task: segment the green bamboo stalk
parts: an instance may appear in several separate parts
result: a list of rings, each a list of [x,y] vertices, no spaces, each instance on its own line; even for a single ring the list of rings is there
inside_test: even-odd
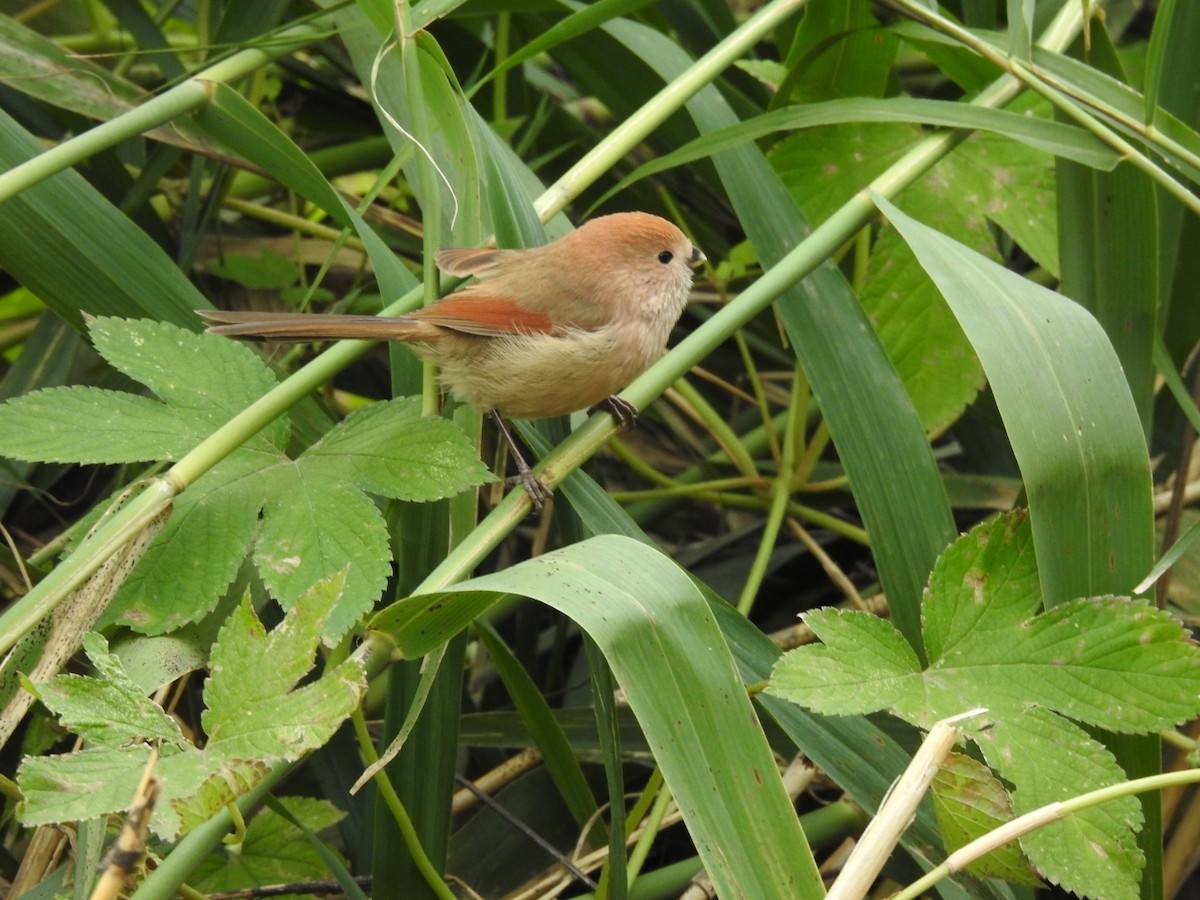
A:
[[[1193,212],[1200,215],[1200,200],[1181,183],[1139,149],[1089,112],[1089,108],[1123,124],[1136,133],[1141,133],[1149,142],[1157,144],[1193,165],[1200,164],[1195,155],[1150,125],[1131,121],[1099,101],[1082,93],[1074,85],[1064,85],[1045,75],[1034,65],[1003,53],[967,29],[912,0],[891,0],[896,9],[918,21],[957,40],[1046,99],[1067,116],[1095,135]]]
[[[189,113],[207,102],[213,83],[227,83],[250,74],[264,65],[307,45],[326,34],[311,24],[302,24],[280,32],[268,43],[241,51],[197,73],[186,81],[150,99],[127,113],[105,122],[52,148],[0,175],[0,203],[56,174],[102,151]]]
[[[544,223],[560,212],[584,190],[609,171],[660,125],[681,108],[692,97],[759,42],[767,34],[804,6],[807,0],[777,0],[761,9],[702,57],[681,76],[668,84],[632,116],[625,120],[569,169],[534,202],[534,208]]]

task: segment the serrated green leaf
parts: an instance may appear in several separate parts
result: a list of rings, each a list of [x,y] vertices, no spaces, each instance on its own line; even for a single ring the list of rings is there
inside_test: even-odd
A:
[[[1031,530],[1019,525],[1028,514],[1018,512],[1008,517],[998,516],[978,525],[943,554],[931,575],[922,610],[923,632],[931,658],[943,658],[950,648],[980,633],[994,640],[1002,640],[1005,628],[1011,633],[1019,624],[1036,614],[1042,603]]]
[[[174,835],[188,831],[211,819],[213,815],[246,793],[270,772],[270,766],[261,760],[231,759],[215,759],[207,753],[196,752],[188,755],[177,770],[163,773],[172,789],[160,800],[160,807],[170,811],[162,815],[159,832]]]
[[[935,811],[948,852],[952,852],[1012,819],[1013,815],[1011,799],[1000,782],[985,765],[963,754],[951,753],[939,768],[931,785],[931,794]],[[967,866],[968,871],[981,877],[1001,878],[1014,883],[1038,886],[1042,884],[1022,854],[1018,845],[1010,842]]]
[[[83,646],[98,676],[60,675],[35,688],[37,696],[61,721],[64,726],[90,743],[103,747],[122,747],[135,742],[159,742],[159,753],[167,755],[185,746],[186,742],[178,724],[155,703],[129,678],[120,660],[109,652],[107,642],[100,634],[92,633],[84,637]]]
[[[226,588],[231,584],[248,553],[259,527],[258,514],[262,506],[265,477],[260,470],[259,454],[241,450],[213,468],[176,499],[172,516],[120,589],[100,623],[121,622],[144,634],[161,634],[202,618],[213,609]]]
[[[376,494],[401,500],[420,501],[442,499],[494,478],[480,459],[476,449],[457,426],[444,419],[420,415],[420,398],[405,398],[368,405],[353,413],[304,454],[300,462],[305,471],[352,480],[362,488]]]
[[[197,430],[175,411],[150,398],[93,387],[77,386],[46,389],[11,399],[0,406],[0,454],[19,459],[44,462],[76,462],[88,464],[108,464],[177,459],[191,447],[199,437]]]
[[[325,622],[325,638],[335,642],[357,623],[380,597],[391,570],[387,528],[379,509],[366,495],[328,474],[314,474],[302,462],[292,465],[281,465],[264,474],[270,481],[261,531],[254,552],[254,561],[264,583],[284,608],[289,610],[313,584],[344,571],[345,584],[342,598]]]
[[[922,673],[899,652],[908,646],[890,624],[861,613],[821,610],[805,616],[824,646],[801,648],[780,659],[767,690],[820,711],[845,714],[886,708],[920,727],[975,706],[989,708],[989,722],[967,728],[993,769],[1014,786],[1014,810],[1018,814],[1125,779],[1112,754],[1063,715],[1112,730],[1138,731],[1162,728],[1200,712],[1200,653],[1174,619],[1142,602],[1110,597],[1075,600],[1039,613],[1041,597],[1028,514],[1019,511],[981,524],[953,544],[937,562],[922,606],[923,637],[931,661]],[[1089,896],[1136,897],[1137,872],[1143,862],[1133,834],[1142,823],[1140,805],[1132,797],[1097,814],[1071,818],[1021,841],[1041,873],[1054,882]]]
[[[54,388],[14,398],[0,407],[0,454],[38,461],[94,463],[122,463],[178,459],[211,432],[275,385],[275,378],[252,351],[236,343],[209,335],[198,335],[168,323],[107,317],[93,320],[88,325],[97,348],[115,367],[145,384],[165,402],[133,394],[83,386]],[[248,441],[238,453],[275,453],[289,442],[289,425],[283,416]]]
[[[1044,709],[1029,706],[1018,715],[972,732],[988,763],[1013,785],[1014,812],[1019,815],[1050,803],[1123,781],[1127,778],[1111,753],[1076,725]],[[1021,837],[1021,847],[1045,878],[1083,896],[1128,900],[1138,897],[1139,871],[1145,863],[1134,836],[1144,822],[1137,798],[1127,797],[1084,810]]]
[[[1141,601],[1110,597],[1079,599],[1038,613],[1041,601],[1028,515],[1020,512],[982,523],[950,547],[937,562],[922,607],[923,634],[931,663],[918,676],[915,658],[902,652],[902,639],[890,624],[863,613],[819,609],[804,616],[824,646],[802,648],[780,659],[772,679],[771,691],[819,711],[843,714],[889,708],[920,727],[975,706],[986,706],[998,715],[1015,716],[1032,703],[1081,721],[1113,730],[1142,732],[1169,727],[1200,712],[1200,654],[1175,619]]]
[[[133,800],[139,779],[151,756],[151,748],[145,745],[115,748],[96,748],[59,756],[29,756],[22,760],[17,779],[23,798],[18,807],[18,819],[28,827],[61,822],[81,821],[126,809]],[[173,762],[192,754],[177,754],[169,759]]]
[[[1109,597],[1084,599],[1060,604],[1006,632],[974,633],[930,665],[940,681],[956,680],[956,691],[966,697],[988,692],[990,703],[1016,709],[1031,698],[1063,715],[1114,731],[1144,733],[1170,727],[1195,715],[1200,705],[1200,659],[1179,622],[1143,601]],[[1008,646],[999,646],[998,639],[1007,640]]]
[[[114,367],[147,387],[172,408],[190,413],[189,421],[196,422],[196,440],[205,437],[212,428],[223,424],[277,385],[276,378],[253,351],[243,344],[213,335],[195,333],[167,323],[144,319],[126,319],[107,317],[89,322],[89,333],[96,348]],[[258,433],[250,443],[252,447],[286,447],[289,436],[287,417],[282,417]]]
[[[205,753],[213,760],[250,759],[297,759],[302,752],[322,745],[357,704],[365,685],[361,664],[349,659],[315,682],[293,691],[293,687],[311,668],[323,625],[342,596],[345,575],[337,575],[317,584],[299,598],[279,626],[268,634],[246,600],[241,604],[222,629],[211,653],[211,674],[205,690],[206,709],[201,719],[209,738]]]
[[[920,663],[913,650],[891,623],[867,613],[826,608],[806,613],[803,620],[824,643],[782,656],[776,664],[771,677],[769,692],[822,713],[836,715],[873,712],[896,703],[919,686]]]
[[[220,852],[209,855],[189,878],[189,884],[206,893],[237,890],[273,884],[328,880],[329,871],[317,850],[308,842],[300,829],[272,809],[262,809],[248,822],[244,840],[235,852]],[[312,831],[316,832],[334,826],[346,814],[327,801],[301,797],[278,798],[290,814]]]

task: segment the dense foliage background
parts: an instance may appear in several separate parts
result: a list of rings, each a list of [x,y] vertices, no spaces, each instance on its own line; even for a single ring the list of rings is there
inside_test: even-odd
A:
[[[1196,887],[1195,718],[1200,712],[1200,655],[1189,637],[1200,594],[1188,554],[1196,407],[1200,8],[1186,2],[804,2],[480,0],[138,3],[134,1],[17,3],[0,15],[0,512],[4,522],[1,705],[4,876],[14,896],[90,896],[100,867],[135,897],[197,896],[273,884],[380,896],[813,897],[899,891],[957,897],[1026,897],[1050,884],[1089,897],[1185,896]],[[636,429],[619,433],[608,414],[517,424],[557,498],[540,516],[489,473],[506,463],[476,411],[440,400],[435,380],[403,347],[245,345],[202,333],[198,308],[400,312],[444,294],[431,260],[446,245],[541,245],[591,216],[633,208],[673,219],[708,256],[669,353],[623,395],[643,410]],[[1099,790],[1105,793],[983,858],[939,870],[948,854],[1014,817]],[[905,810],[858,837],[912,757],[937,761]]]

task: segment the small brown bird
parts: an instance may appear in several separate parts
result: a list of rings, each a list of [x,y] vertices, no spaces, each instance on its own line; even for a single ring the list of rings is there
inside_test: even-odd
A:
[[[254,312],[201,311],[215,333],[280,341],[340,339],[393,340],[406,341],[419,356],[439,367],[441,382],[450,392],[492,415],[511,448],[526,489],[537,507],[550,493],[530,472],[501,417],[536,419],[603,405],[622,423],[631,421],[638,411],[614,395],[661,357],[671,330],[687,302],[692,282],[692,267],[706,258],[674,224],[654,215],[632,211],[595,218],[552,244],[530,249],[444,249],[436,255],[436,264],[447,275],[476,277],[477,282],[426,307],[401,317]]]

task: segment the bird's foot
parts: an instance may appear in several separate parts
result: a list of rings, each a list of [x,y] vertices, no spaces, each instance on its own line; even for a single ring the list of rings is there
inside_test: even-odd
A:
[[[553,491],[530,470],[526,469],[513,476],[507,477],[504,482],[510,486],[522,485],[529,497],[533,508],[537,511],[541,511],[545,504],[553,498]]]
[[[611,395],[604,400],[592,407],[590,412],[607,411],[612,415],[619,429],[624,430],[634,426],[639,413],[638,408],[628,401],[616,395]]]

